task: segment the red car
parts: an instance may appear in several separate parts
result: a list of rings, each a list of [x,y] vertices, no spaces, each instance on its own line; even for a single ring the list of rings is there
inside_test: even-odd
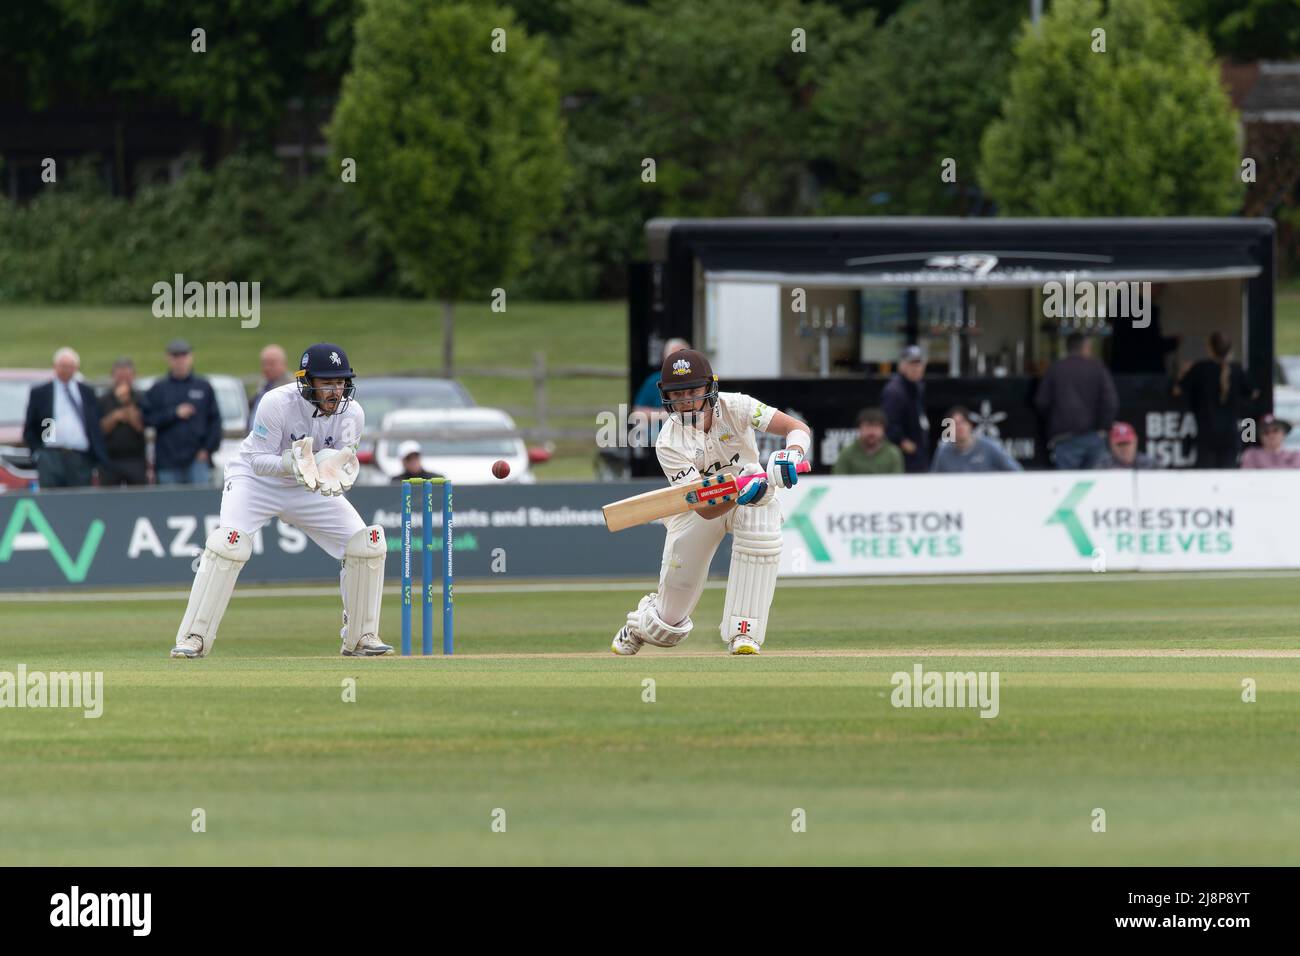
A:
[[[54,376],[51,368],[39,369],[8,368],[0,370],[0,490],[19,489],[25,490],[36,477],[36,470],[23,443],[22,431],[30,390],[35,385],[50,381]]]

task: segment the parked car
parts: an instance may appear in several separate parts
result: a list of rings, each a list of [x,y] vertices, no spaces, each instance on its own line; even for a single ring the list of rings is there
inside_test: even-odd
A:
[[[1276,357],[1274,383],[1293,386],[1300,386],[1300,355],[1282,355]]]
[[[0,445],[10,446],[22,444],[22,430],[30,391],[33,386],[49,381],[54,377],[52,369],[6,368],[0,370]]]
[[[53,379],[53,369],[7,368],[0,370],[0,490],[25,489],[38,477],[29,451],[23,445],[22,433],[30,391],[33,386]]]
[[[243,383],[238,377],[221,374],[206,374],[201,376],[209,381],[213,388],[222,422],[223,437],[219,450],[212,456],[213,467],[212,482],[218,486],[222,483],[225,466],[238,452],[240,445],[250,430],[248,399]],[[146,376],[136,379],[135,386],[143,395],[157,380],[158,376]],[[149,453],[152,459],[152,445]]]
[[[490,470],[495,461],[504,459],[510,466],[509,482],[530,483],[537,481],[530,466],[549,460],[550,454],[544,449],[527,447],[513,419],[504,411],[488,408],[456,409],[400,409],[389,412],[382,420],[382,432],[398,434],[381,438],[377,443],[371,463],[380,482],[388,483],[402,473],[402,463],[397,454],[399,445],[408,439],[420,443],[423,467],[460,484],[483,484],[496,482]]]
[[[366,425],[358,451],[359,460],[364,464],[373,464],[376,442],[369,436],[378,430],[385,417],[392,411],[403,409],[458,409],[475,407],[476,403],[461,383],[452,379],[391,376],[363,377],[358,380],[356,398],[365,413]],[[370,479],[382,481],[382,475],[371,474]]]
[[[2,445],[0,449],[0,493],[12,490],[26,490],[38,477],[37,469],[28,449],[20,445]]]
[[[357,381],[356,399],[364,408],[368,422],[374,427],[390,412],[399,409],[451,409],[475,407],[476,403],[461,383],[452,379],[389,376],[372,377],[361,376]]]

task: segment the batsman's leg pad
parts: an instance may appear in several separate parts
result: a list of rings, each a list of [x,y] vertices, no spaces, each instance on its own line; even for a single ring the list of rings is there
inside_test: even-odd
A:
[[[655,603],[656,595],[650,594],[642,598],[637,609],[628,613],[628,625],[633,634],[647,643],[662,647],[672,647],[686,639],[693,627],[693,623],[689,617],[676,625],[670,625],[661,618]]]
[[[738,637],[747,637],[762,645],[776,585],[782,547],[781,512],[779,505],[774,502],[768,505],[736,509],[733,533],[731,561],[720,631],[724,643]]]
[[[361,529],[350,538],[345,550],[341,575],[341,586],[344,608],[343,626],[341,633],[345,648],[352,652],[366,633],[378,637],[385,561],[387,550],[386,536],[382,526],[372,525]]]
[[[207,537],[193,584],[188,604],[177,634],[177,642],[191,635],[198,635],[203,641],[202,656],[209,654],[240,571],[252,554],[252,536],[234,528],[220,526]]]

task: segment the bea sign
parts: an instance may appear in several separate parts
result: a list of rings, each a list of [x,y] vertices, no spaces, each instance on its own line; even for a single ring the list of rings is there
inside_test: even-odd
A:
[[[1197,433],[1195,417],[1189,412],[1180,411],[1148,412],[1146,418],[1146,451],[1158,468],[1182,468],[1195,467],[1196,455],[1194,445],[1190,445],[1184,440],[1195,439]]]

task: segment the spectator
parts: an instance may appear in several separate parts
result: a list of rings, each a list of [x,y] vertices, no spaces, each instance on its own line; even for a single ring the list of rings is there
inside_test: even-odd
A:
[[[79,356],[72,348],[58,349],[53,358],[55,380],[31,387],[23,430],[23,440],[36,461],[39,485],[43,488],[82,487],[91,485],[93,469],[106,463],[103,436],[99,426],[101,414],[95,392],[87,385],[74,379],[81,366]]]
[[[142,396],[134,387],[135,368],[130,358],[119,358],[112,367],[112,383],[100,398],[102,415],[100,426],[103,432],[108,462],[101,472],[101,485],[144,485],[148,482]]]
[[[285,351],[279,345],[271,344],[262,349],[260,356],[260,362],[263,384],[250,401],[249,425],[255,422],[257,406],[263,395],[275,388],[288,383],[290,378],[287,372],[287,361]]]
[[[987,438],[975,435],[969,410],[959,406],[949,410],[947,418],[952,421],[953,441],[941,440],[935,454],[932,471],[938,473],[963,473],[1009,471],[1023,471],[1019,463],[1009,456],[1001,446]]]
[[[425,470],[422,463],[420,444],[412,439],[400,443],[398,450],[398,455],[403,467],[403,471],[393,479],[394,483],[415,478],[427,479],[445,477],[436,473]]]
[[[194,375],[192,350],[187,342],[177,339],[167,345],[169,374],[158,379],[149,390],[144,403],[145,424],[156,429],[155,446],[155,468],[158,484],[208,484],[211,477],[211,456],[220,447],[222,428],[214,391],[206,379]]]
[[[1185,395],[1197,422],[1197,469],[1236,468],[1241,447],[1239,424],[1245,403],[1254,396],[1245,374],[1239,365],[1231,361],[1232,343],[1217,330],[1209,338],[1207,344],[1208,356],[1192,365],[1182,375],[1174,391]]]
[[[667,414],[664,410],[658,384],[660,376],[660,368],[656,367],[643,382],[633,401],[633,408],[629,418],[629,424],[638,428],[646,438],[644,446],[638,441],[633,451],[644,452],[644,449],[653,447]],[[689,342],[681,338],[670,338],[665,344],[660,357],[660,362],[673,352],[690,348]]]
[[[857,439],[842,449],[831,471],[836,475],[860,475],[901,474],[904,469],[903,457],[899,448],[885,438],[886,419],[882,411],[875,408],[863,409],[857,419],[858,432]]]
[[[886,435],[903,453],[905,472],[918,473],[929,471],[929,423],[925,408],[925,389],[923,380],[926,363],[925,356],[920,347],[913,345],[905,348],[900,356],[898,370],[884,388],[882,395],[882,404],[886,422]]]
[[[1287,421],[1275,418],[1272,414],[1265,414],[1260,421],[1260,445],[1252,446],[1246,449],[1241,460],[1241,468],[1248,469],[1300,468],[1300,450],[1289,450],[1282,447],[1293,426]]]
[[[1091,357],[1091,340],[1079,333],[1071,333],[1066,340],[1067,355],[1050,366],[1038,387],[1034,402],[1045,420],[1049,451],[1056,468],[1064,470],[1095,469],[1107,452],[1102,433],[1110,428],[1118,409],[1118,397],[1112,377],[1103,365]]]
[[[1126,469],[1145,470],[1155,468],[1154,463],[1148,454],[1137,452],[1137,435],[1133,426],[1125,422],[1115,422],[1111,427],[1109,441],[1109,452],[1103,456],[1096,466],[1099,469]]]
[[[1116,374],[1136,374],[1169,376],[1171,372],[1168,356],[1178,348],[1180,340],[1178,336],[1163,336],[1162,331],[1162,306],[1156,301],[1162,298],[1166,287],[1165,283],[1153,283],[1148,303],[1150,310],[1148,324],[1139,328],[1131,319],[1113,318],[1112,323],[1110,370]]]
[[[643,382],[634,399],[633,411],[651,413],[662,418],[664,414],[658,383],[660,378],[660,368],[656,367]],[[687,340],[680,338],[670,338],[665,344],[659,359],[661,365],[663,359],[674,352],[691,347]]]

